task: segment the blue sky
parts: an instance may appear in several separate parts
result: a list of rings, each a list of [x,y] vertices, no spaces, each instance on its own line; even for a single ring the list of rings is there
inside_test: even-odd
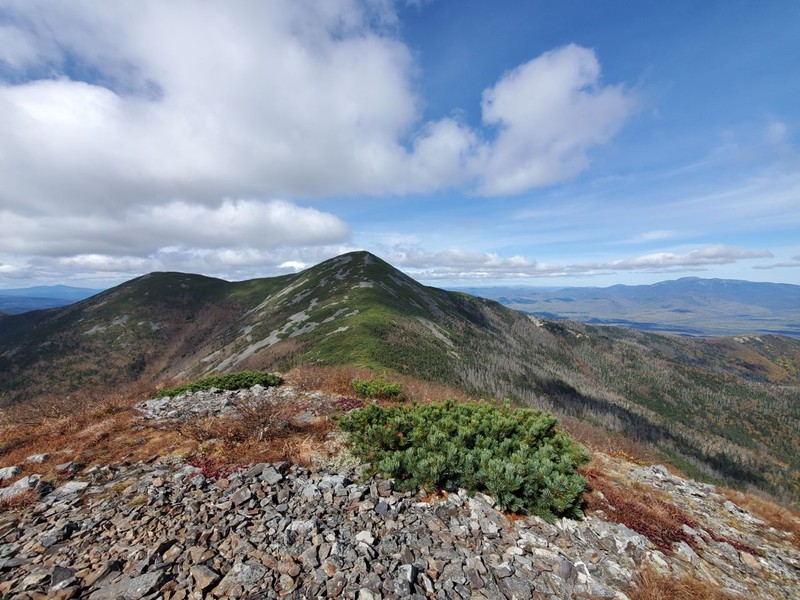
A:
[[[235,279],[285,274],[348,250],[368,249],[427,283],[443,286],[504,284],[547,286],[647,283],[684,276],[719,277],[800,284],[800,81],[800,5],[796,2],[522,2],[346,0],[197,3],[0,0],[0,229],[0,288],[55,283],[104,287],[153,270],[179,270]]]

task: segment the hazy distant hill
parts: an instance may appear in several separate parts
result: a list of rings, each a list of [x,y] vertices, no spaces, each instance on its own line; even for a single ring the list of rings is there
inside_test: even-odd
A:
[[[751,333],[774,333],[800,337],[800,286],[794,285],[691,277],[649,285],[633,286],[617,285],[605,288],[570,288],[550,289],[519,287],[482,287],[464,288],[468,293],[496,300],[509,307],[531,314],[552,318],[572,319],[588,323],[617,325],[646,330],[705,336]]]
[[[101,290],[60,285],[54,286],[38,286],[26,288],[10,289],[0,289],[0,313],[17,314],[30,311],[64,306],[92,296],[98,294]]]
[[[356,252],[338,257],[296,274],[236,283],[181,273],[152,273],[67,307],[4,317],[0,321],[0,403],[20,402],[40,394],[64,396],[95,386],[193,378],[215,372],[248,369],[284,369],[299,363],[358,364],[456,385],[478,396],[503,398],[572,415],[622,431],[669,451],[677,464],[693,472],[701,471],[800,498],[800,341],[773,335],[712,339],[670,337],[632,330],[529,317],[490,300],[423,286],[370,253]]]

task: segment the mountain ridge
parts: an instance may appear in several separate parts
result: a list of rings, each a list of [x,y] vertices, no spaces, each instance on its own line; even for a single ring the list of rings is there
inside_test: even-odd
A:
[[[524,286],[461,288],[471,293],[494,299],[514,309],[539,316],[570,319],[588,323],[624,326],[643,330],[708,337],[723,335],[771,333],[800,337],[800,285],[721,279],[687,277],[645,285],[616,285],[605,287],[528,288]]]
[[[64,306],[97,294],[103,290],[75,287],[63,285],[37,286],[25,288],[0,289],[0,313],[17,314],[31,311]]]
[[[799,420],[795,399],[800,385],[800,342],[782,336],[742,336],[709,340],[660,336],[651,333],[529,317],[493,301],[422,285],[372,254],[357,252],[336,257],[296,274],[237,282],[181,273],[151,273],[68,307],[2,318],[0,329],[0,402],[9,404],[48,394],[70,395],[88,387],[191,379],[218,372],[249,369],[285,370],[299,364],[354,364],[454,385],[476,396],[506,399],[605,425],[669,451],[681,468],[795,497],[800,489],[800,443],[793,434]]]

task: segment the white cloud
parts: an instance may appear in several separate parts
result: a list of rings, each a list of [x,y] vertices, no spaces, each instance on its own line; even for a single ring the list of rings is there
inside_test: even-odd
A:
[[[592,276],[625,271],[674,273],[689,270],[698,270],[711,265],[725,265],[748,259],[773,257],[772,252],[749,250],[721,245],[715,245],[683,253],[663,252],[649,254],[626,259],[611,260],[602,262],[580,262],[568,264],[544,263],[518,255],[505,258],[493,253],[482,253],[453,249],[433,253],[419,248],[396,247],[388,252],[387,260],[417,277],[426,280],[503,279],[522,279],[544,277]]]
[[[573,44],[547,53],[520,66],[503,76],[497,84],[484,92],[482,101],[483,119],[486,124],[501,127],[496,141],[487,148],[479,172],[483,181],[482,192],[489,194],[518,193],[530,188],[554,183],[573,176],[585,169],[588,163],[587,151],[592,147],[607,141],[619,130],[633,108],[633,100],[621,86],[599,86],[600,66],[594,51]]]
[[[798,256],[793,256],[788,260],[780,262],[769,264],[754,265],[753,268],[763,270],[770,270],[780,268],[800,268],[800,255],[796,255]]]
[[[284,201],[226,200],[216,207],[189,204],[181,201],[155,206],[133,206],[115,215],[57,216],[38,217],[0,210],[0,229],[7,233],[0,238],[0,251],[49,256],[66,256],[101,253],[106,255],[151,254],[161,248],[176,246],[212,249],[232,247],[262,249],[290,246],[319,245],[343,242],[350,237],[349,227],[341,220],[330,214]]]
[[[22,29],[8,25],[0,25],[0,64],[4,63],[8,68],[20,69],[36,63],[52,55],[52,49],[46,44],[39,43]]]
[[[677,232],[668,230],[656,230],[652,231],[647,231],[639,234],[627,241],[630,243],[645,243],[673,238],[677,236]]]
[[[104,3],[91,0],[0,0],[4,17],[0,30],[0,151],[0,252],[14,264],[72,268],[124,271],[175,263],[174,247],[188,253],[177,264],[261,266],[265,253],[274,258],[278,249],[298,247],[305,265],[315,249],[347,244],[350,228],[333,214],[299,206],[299,200],[346,195],[395,195],[457,188],[488,195],[515,193],[571,177],[588,165],[587,150],[610,139],[632,109],[631,96],[619,86],[601,86],[599,63],[594,51],[572,45],[549,52],[502,76],[483,96],[483,126],[466,123],[455,106],[450,115],[423,122],[413,54],[398,37],[397,18],[392,0],[233,0],[226,2],[132,0]]]
[[[484,122],[501,128],[496,140],[480,142],[480,133],[450,117],[420,124],[412,57],[407,47],[373,23],[391,22],[390,5],[380,3],[367,10],[355,0],[203,3],[187,2],[117,2],[112,6],[94,2],[29,0],[9,3],[8,12],[20,27],[6,26],[7,36],[26,41],[8,45],[19,68],[38,58],[63,74],[59,78],[0,86],[0,149],[4,206],[32,205],[52,209],[56,197],[79,207],[101,204],[108,208],[132,202],[182,200],[213,202],[221,196],[310,196],[420,192],[460,185],[469,187],[477,176],[486,194],[514,193],[571,177],[587,165],[586,150],[609,139],[631,111],[630,97],[619,87],[599,85],[600,66],[593,51],[573,45],[544,54],[509,73],[483,95]],[[64,55],[52,57],[52,46],[64,49],[87,71],[97,73],[91,82],[71,80]],[[411,150],[403,143],[411,136]]]
[[[787,141],[788,134],[788,127],[784,122],[776,121],[769,124],[767,128],[767,138],[770,143],[775,144],[781,144]]]
[[[209,248],[163,247],[149,254],[133,255],[113,255],[97,253],[88,253],[65,256],[41,256],[28,258],[26,262],[19,262],[6,268],[0,262],[0,287],[9,287],[2,283],[2,278],[25,280],[30,283],[62,283],[67,282],[95,287],[107,287],[146,273],[157,271],[173,271],[198,273],[230,280],[241,280],[292,273],[335,256],[355,250],[353,246],[341,244],[306,247],[286,247],[262,249],[244,248]]]
[[[681,254],[670,252],[659,252],[648,254],[631,259],[626,259],[599,264],[596,268],[620,270],[657,269],[673,267],[693,267],[697,266],[730,264],[744,259],[761,258],[768,258],[774,255],[769,251],[752,251],[721,245],[715,245]]]

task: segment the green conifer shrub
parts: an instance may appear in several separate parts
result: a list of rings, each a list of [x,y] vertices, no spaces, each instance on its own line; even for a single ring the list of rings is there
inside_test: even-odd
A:
[[[378,378],[362,379],[355,379],[351,382],[351,386],[358,395],[367,398],[392,399],[403,399],[402,387],[402,383],[388,381],[383,377]]]
[[[277,386],[283,384],[283,378],[276,374],[254,371],[242,371],[221,375],[207,377],[188,384],[178,386],[161,390],[157,393],[156,397],[176,396],[186,392],[196,392],[215,388],[227,390],[236,390],[249,388],[258,385],[265,387]]]
[[[340,421],[341,428],[348,432],[355,454],[371,464],[372,471],[394,479],[400,489],[415,491],[419,488],[453,490],[462,487],[472,493],[481,492],[491,495],[502,510],[538,515],[550,522],[561,516],[581,518],[581,495],[587,482],[575,470],[590,460],[588,454],[566,434],[556,429],[557,419],[550,414],[530,409],[514,409],[485,402],[450,402],[383,407],[372,404],[345,414]]]

